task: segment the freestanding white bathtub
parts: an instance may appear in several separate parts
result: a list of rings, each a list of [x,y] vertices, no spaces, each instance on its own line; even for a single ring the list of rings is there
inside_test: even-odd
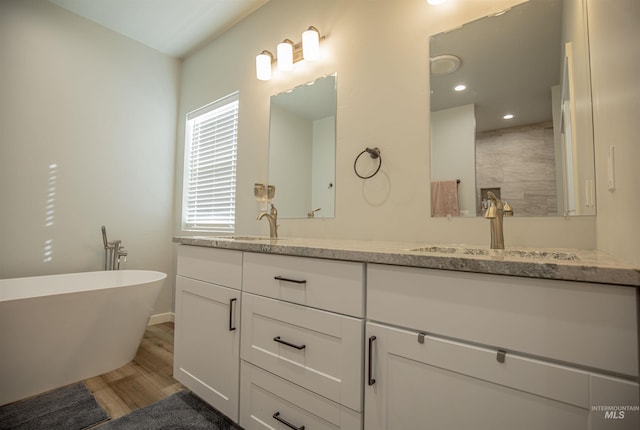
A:
[[[121,270],[32,277],[0,280],[0,406],[5,404],[58,387],[111,371],[131,361],[134,357],[166,275],[160,272],[137,270]]]

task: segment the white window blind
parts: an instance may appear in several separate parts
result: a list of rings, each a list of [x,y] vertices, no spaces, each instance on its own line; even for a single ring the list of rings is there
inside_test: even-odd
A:
[[[225,232],[234,232],[235,222],[236,178],[238,113],[238,94],[237,92],[188,114],[186,130],[184,184],[183,199],[183,229]]]

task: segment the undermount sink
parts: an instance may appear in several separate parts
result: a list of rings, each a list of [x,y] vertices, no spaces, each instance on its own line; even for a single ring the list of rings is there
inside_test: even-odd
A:
[[[489,256],[496,256],[513,257],[542,260],[552,260],[577,261],[581,259],[575,254],[569,252],[557,251],[531,250],[511,249],[493,249],[481,248],[459,247],[435,246],[426,246],[428,247],[413,248],[408,251],[427,253],[449,254],[466,255]]]

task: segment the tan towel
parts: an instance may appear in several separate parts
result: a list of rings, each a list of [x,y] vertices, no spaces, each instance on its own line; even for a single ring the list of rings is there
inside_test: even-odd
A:
[[[447,180],[445,181],[435,181],[431,182],[431,211],[432,216],[458,216],[459,214],[457,184],[457,180]]]

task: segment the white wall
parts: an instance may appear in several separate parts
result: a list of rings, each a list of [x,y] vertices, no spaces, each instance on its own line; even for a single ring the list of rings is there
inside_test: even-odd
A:
[[[239,234],[268,234],[268,223],[256,221],[256,205],[252,195],[253,182],[267,183],[270,96],[327,74],[337,72],[336,218],[332,219],[281,220],[279,234],[285,236],[396,240],[409,240],[487,245],[490,241],[488,221],[481,218],[430,218],[428,36],[521,2],[516,0],[451,1],[439,7],[433,7],[423,0],[331,0],[312,2],[293,0],[272,0],[263,7],[228,31],[224,35],[185,59],[183,68],[179,116],[238,89],[240,95],[237,224]],[[507,245],[569,247],[590,249],[595,247],[595,218],[589,217],[571,218],[514,218],[505,221],[505,241]],[[324,59],[316,63],[297,63],[294,71],[285,74],[276,70],[272,81],[258,81],[255,77],[255,55],[265,49],[274,51],[277,43],[287,37],[299,42],[302,32],[310,25],[315,25],[327,38],[321,44]],[[365,182],[353,173],[353,161],[364,147],[380,147],[384,165],[377,176]],[[177,190],[181,189],[183,141],[179,138],[177,156]],[[175,225],[176,234],[184,234],[178,218]],[[185,135],[182,119],[179,125],[179,136]],[[176,199],[176,213],[179,214],[180,195]]]
[[[637,0],[620,0],[606,2],[601,0],[588,0],[588,7],[593,89],[597,208],[597,243],[599,249],[640,266],[640,64],[640,5]],[[607,158],[609,146],[615,146],[615,191],[608,191]]]
[[[430,141],[431,149],[431,180],[436,181],[459,179],[458,191],[459,195],[458,200],[461,215],[474,216],[478,210],[476,206],[476,144],[475,131],[476,125],[474,104],[431,112],[431,137]]]
[[[170,311],[172,302],[173,274],[172,219],[175,139],[179,62],[70,13],[46,1],[22,0],[1,0],[0,8],[0,278],[71,272],[102,270],[103,250],[100,226],[106,225],[110,239],[121,239],[130,255],[124,267],[160,270],[170,275],[156,307],[155,313]]]

